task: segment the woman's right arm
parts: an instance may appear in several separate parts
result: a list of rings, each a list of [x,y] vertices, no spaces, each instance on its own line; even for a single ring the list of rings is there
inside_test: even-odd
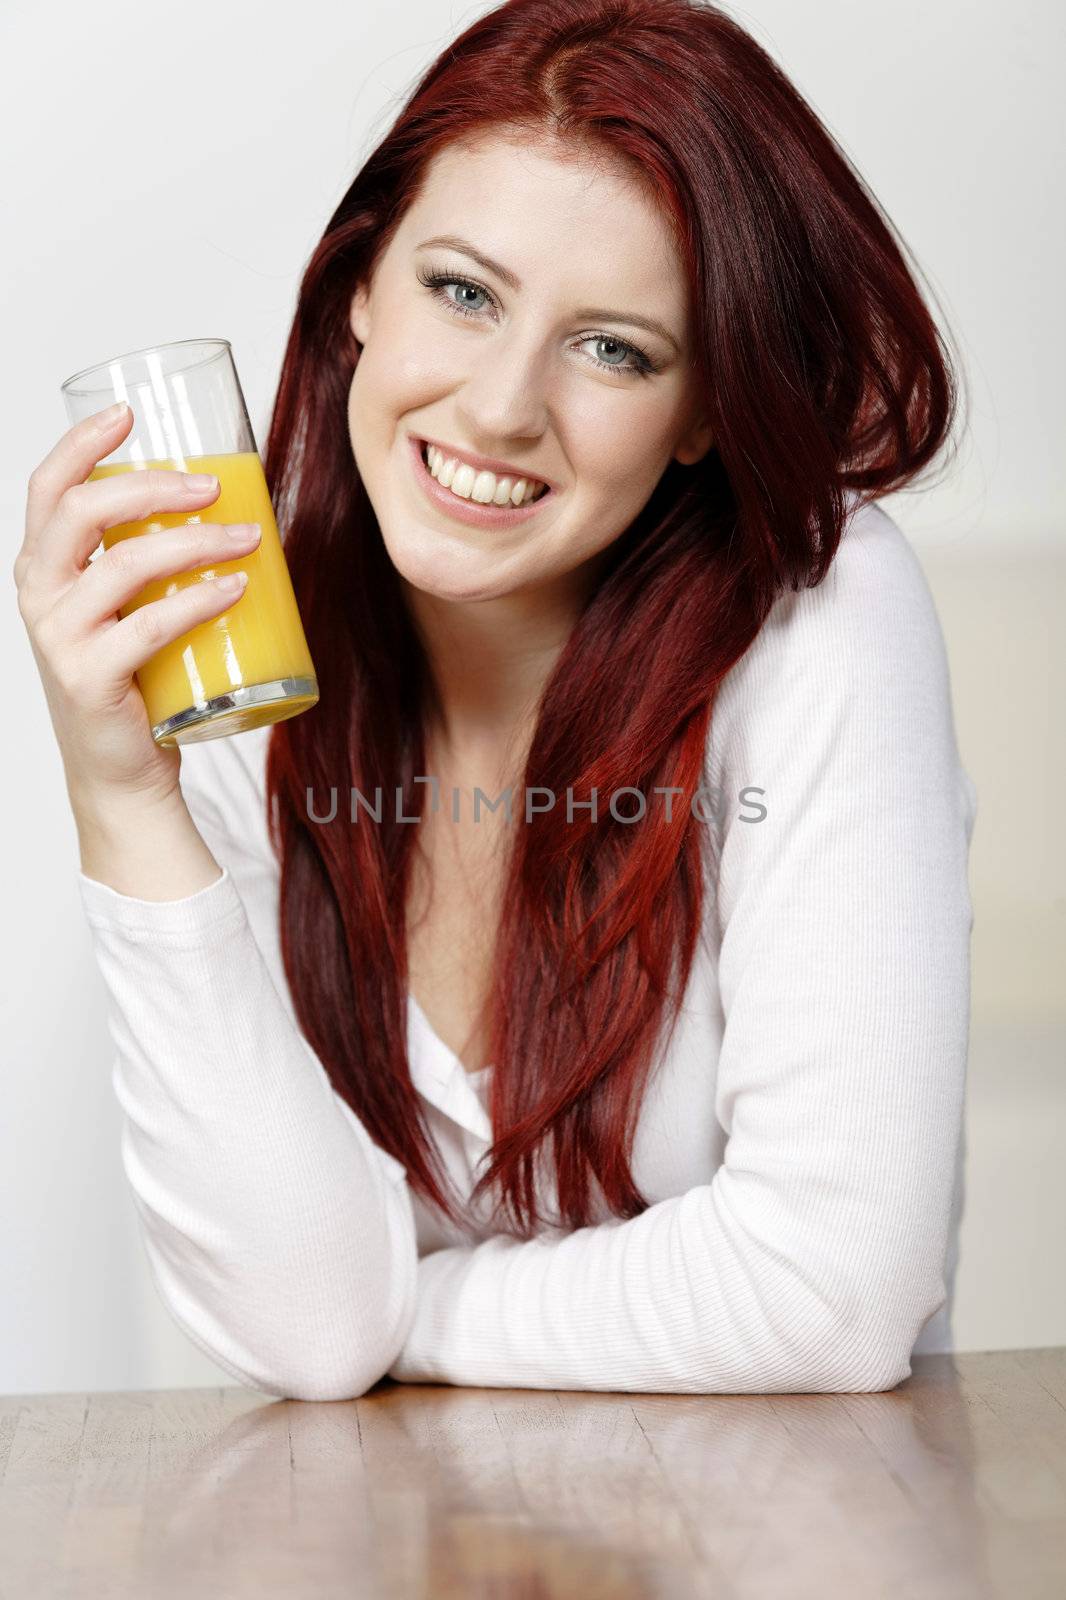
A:
[[[278,990],[285,982],[270,928],[276,913],[276,868],[265,860],[253,818],[229,832],[236,804],[231,783],[209,792],[202,758],[185,786],[190,807],[222,870],[214,882],[187,897],[166,902],[128,897],[80,872],[79,886],[109,1000],[109,1025],[115,1049],[112,1082],[125,1115],[122,1152],[155,1282],[175,1320],[198,1346],[243,1383],[293,1399],[330,1400],[360,1396],[385,1374],[401,1348],[414,1312],[418,1254],[405,1169],[374,1143],[351,1109],[340,1099]],[[239,768],[227,746],[257,738],[245,733],[219,742],[212,769]],[[166,852],[166,837],[157,832],[154,847]]]
[[[233,601],[199,582],[120,621],[114,612],[160,573],[206,565],[225,534],[211,525],[172,529],[128,541],[120,564],[107,553],[85,566],[105,527],[179,505],[174,474],[132,473],[85,484],[91,465],[119,443],[118,423],[100,444],[89,421],[66,434],[31,479],[26,538],[14,568],[20,608],[41,671],[82,845],[81,892],[108,998],[108,1022],[116,1050],[112,1081],[125,1113],[122,1156],[142,1222],[152,1276],[174,1317],[196,1344],[241,1382],[286,1398],[332,1400],[360,1395],[386,1373],[402,1344],[413,1314],[418,1255],[404,1167],[377,1146],[333,1087],[295,1021],[269,938],[270,861],[210,774],[236,771],[232,761],[194,759],[186,776],[182,753],[155,746],[132,673],[155,649]]]

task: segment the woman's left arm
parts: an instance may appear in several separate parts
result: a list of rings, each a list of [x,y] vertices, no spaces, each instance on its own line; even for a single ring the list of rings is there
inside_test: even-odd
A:
[[[943,635],[921,567],[896,525],[876,506],[858,514],[823,585],[779,598],[756,642],[722,685],[710,741],[713,772],[727,792],[760,787],[767,816],[754,823],[739,812],[723,828],[716,906],[720,932],[719,985],[725,1021],[714,1107],[729,1140],[713,1181],[652,1205],[642,1215],[524,1242],[505,1235],[421,1257],[414,1322],[389,1375],[400,1380],[483,1386],[645,1392],[875,1391],[892,1388],[910,1374],[910,1353],[920,1329],[945,1300],[944,1270],[968,1047],[972,915],[967,872],[976,796],[957,754]]]

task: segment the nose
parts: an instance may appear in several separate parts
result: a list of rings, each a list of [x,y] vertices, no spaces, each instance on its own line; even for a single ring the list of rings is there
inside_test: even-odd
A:
[[[543,356],[529,343],[505,333],[498,337],[484,340],[482,346],[472,358],[473,363],[457,396],[457,407],[471,445],[486,454],[504,456],[506,441],[536,440],[542,437],[547,425],[548,407]]]

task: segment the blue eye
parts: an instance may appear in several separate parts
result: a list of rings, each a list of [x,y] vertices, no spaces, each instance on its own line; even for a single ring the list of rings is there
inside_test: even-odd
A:
[[[472,291],[476,294],[483,294],[487,293],[477,286],[460,280],[445,280],[437,287],[444,287],[451,283],[455,284],[458,289]],[[455,308],[468,315],[476,313],[477,308],[453,299],[449,296],[446,296]]]
[[[455,274],[426,272],[420,270],[417,274],[418,280],[443,304],[456,314],[465,317],[477,317],[484,307],[473,307],[459,302],[445,291],[452,286],[484,296],[491,303],[495,303],[490,291],[473,281]],[[592,364],[602,370],[645,377],[657,369],[644,352],[637,347],[612,335],[591,334],[578,343],[593,343],[612,346],[624,353],[628,353],[630,360],[623,364],[591,357]]]

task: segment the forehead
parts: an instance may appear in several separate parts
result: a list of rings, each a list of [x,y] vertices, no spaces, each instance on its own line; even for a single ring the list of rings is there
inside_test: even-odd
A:
[[[445,147],[429,164],[419,193],[399,227],[395,241],[407,251],[433,235],[457,235],[514,272],[530,290],[549,284],[588,303],[621,304],[636,310],[640,301],[654,300],[660,309],[683,315],[686,289],[684,273],[668,223],[634,174],[609,153],[545,138],[533,143],[495,134]]]

